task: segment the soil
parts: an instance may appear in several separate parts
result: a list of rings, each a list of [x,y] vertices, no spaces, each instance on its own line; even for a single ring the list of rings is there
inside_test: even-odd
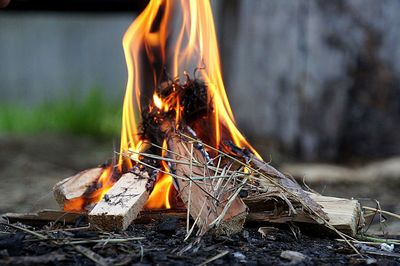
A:
[[[34,228],[21,225],[17,225],[37,232],[53,240],[40,240],[35,236],[29,233],[2,225],[0,232],[0,264],[41,265],[53,265],[62,263],[64,265],[95,265],[95,261],[100,264],[135,265],[198,265],[218,255],[223,254],[223,256],[212,261],[209,265],[263,265],[329,265],[348,264],[359,265],[369,263],[376,263],[380,265],[400,265],[400,258],[395,258],[383,256],[371,256],[363,258],[356,256],[349,246],[343,243],[322,237],[301,236],[297,238],[286,228],[274,230],[264,238],[258,231],[258,227],[248,226],[238,235],[227,237],[209,234],[204,237],[188,251],[181,253],[193,240],[183,241],[186,232],[184,223],[176,220],[166,220],[153,223],[130,226],[124,234],[92,232],[86,229],[74,231],[46,227],[42,228]],[[134,238],[135,236],[144,238],[118,243],[107,242],[97,243],[88,243],[89,240]],[[286,251],[295,251],[300,258],[283,258]],[[80,243],[70,244],[76,240],[84,240]],[[399,252],[400,248],[396,248],[394,252]]]
[[[44,208],[58,208],[52,194],[52,188],[55,183],[84,169],[96,166],[113,157],[113,140],[95,140],[91,138],[54,135],[40,135],[38,136],[23,137],[17,136],[0,136],[0,180],[2,184],[0,187],[0,213],[9,212],[22,212],[35,211]]]
[[[202,238],[199,244],[182,254],[177,254],[191,242],[183,242],[186,226],[180,221],[167,221],[133,225],[123,234],[91,232],[86,229],[75,231],[66,231],[64,227],[60,232],[49,232],[49,226],[35,228],[20,224],[16,226],[40,232],[48,238],[64,240],[39,240],[30,233],[4,225],[0,225],[0,266],[7,263],[24,265],[39,264],[91,265],[96,264],[87,256],[100,255],[100,262],[123,265],[130,264],[147,265],[151,264],[174,265],[199,264],[219,254],[226,254],[220,258],[214,260],[209,264],[220,265],[247,264],[251,265],[280,264],[284,265],[297,264],[309,265],[318,264],[336,265],[341,264],[363,264],[376,262],[380,265],[400,265],[400,259],[398,255],[400,251],[398,247],[388,256],[368,255],[371,259],[357,257],[348,245],[320,235],[314,236],[303,235],[297,239],[287,227],[280,228],[264,238],[257,231],[260,225],[247,225],[242,234],[229,237],[217,237],[209,234]],[[52,187],[56,182],[81,170],[98,165],[113,156],[113,141],[95,140],[84,137],[44,135],[33,137],[24,137],[6,136],[0,137],[0,201],[0,213],[36,211],[45,208],[58,209],[52,195]],[[390,206],[394,209],[398,209],[398,199],[395,195],[388,197],[384,186],[375,186],[371,184],[364,184],[363,193],[372,193],[375,198],[383,198],[382,207]],[[145,237],[141,240],[134,240],[122,243],[88,243],[80,244],[81,249],[69,244],[65,239],[71,239],[127,238],[128,237]],[[351,197],[355,194],[359,195],[357,187],[351,188],[345,184],[328,187],[329,195]],[[281,257],[281,253],[288,250],[300,252],[303,256],[301,260],[296,262]],[[398,234],[399,230],[390,233]]]

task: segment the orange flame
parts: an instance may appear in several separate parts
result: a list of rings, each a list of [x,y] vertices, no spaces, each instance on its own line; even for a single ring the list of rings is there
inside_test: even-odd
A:
[[[218,148],[222,140],[232,140],[237,146],[249,148],[255,155],[260,156],[245,139],[236,126],[233,115],[223,83],[218,47],[213,17],[209,0],[150,0],[149,4],[128,29],[123,38],[123,46],[127,63],[128,77],[123,105],[121,140],[120,153],[118,168],[120,174],[131,168],[133,164],[132,159],[139,159],[138,152],[144,150],[144,141],[139,133],[142,106],[148,99],[152,99],[148,109],[158,108],[158,113],[175,110],[176,128],[181,120],[183,108],[180,104],[179,96],[174,94],[164,97],[155,89],[161,85],[160,74],[164,68],[175,77],[179,79],[180,75],[188,75],[186,71],[194,70],[197,78],[206,82],[209,103],[212,104],[212,115],[201,119],[193,125],[197,135],[205,142]],[[163,162],[158,176],[157,181],[146,205],[147,208],[171,208],[171,197],[173,190],[173,180],[167,163]],[[66,203],[64,209],[68,211],[81,211],[88,205],[95,203],[101,200],[115,182],[113,175],[113,166],[108,166],[99,178],[94,191],[83,197],[70,200]],[[152,82],[145,79],[147,73],[152,73]],[[165,139],[162,148],[168,148]],[[162,156],[167,156],[164,149]]]
[[[174,1],[162,0],[151,0],[146,8],[137,18],[128,29],[123,38],[123,46],[125,54],[128,72],[128,78],[124,100],[119,165],[119,170],[132,168],[132,163],[125,155],[129,150],[140,151],[140,145],[139,124],[143,101],[152,97],[154,105],[160,110],[167,112],[172,105],[176,111],[177,123],[180,118],[180,111],[179,100],[175,100],[173,105],[167,99],[163,99],[154,91],[160,84],[159,75],[164,68],[176,78],[188,71],[196,70],[196,78],[200,78],[208,85],[209,99],[212,104],[213,115],[207,119],[207,124],[212,125],[212,136],[209,140],[209,144],[218,147],[223,139],[231,139],[238,147],[246,147],[259,156],[236,127],[233,115],[223,83],[219,53],[213,17],[209,0],[178,0]],[[172,186],[172,179],[170,175],[162,174],[159,179],[147,205],[148,208],[169,207],[168,195],[158,195],[163,189],[167,194]],[[152,73],[153,77],[152,83],[144,79],[145,73]],[[163,169],[168,170],[167,166],[163,164]],[[142,54],[146,55],[144,60]]]
[[[113,166],[111,165],[104,169],[102,173],[97,181],[96,188],[91,194],[80,197],[67,200],[64,204],[64,211],[75,212],[79,212],[85,210],[85,207],[88,205],[99,202],[104,196],[111,188],[115,182],[113,178]]]
[[[169,209],[171,208],[170,197],[170,192],[173,186],[172,176],[168,174],[170,170],[166,162],[165,161],[161,161],[162,166],[155,185],[151,194],[150,195],[145,207],[145,208],[150,209],[163,209],[161,208]],[[162,147],[163,148],[162,152],[162,156],[165,157],[166,155],[167,143],[164,139]]]

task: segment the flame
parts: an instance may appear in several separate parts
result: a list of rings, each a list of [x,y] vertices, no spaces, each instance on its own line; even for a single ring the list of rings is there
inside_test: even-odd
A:
[[[79,212],[83,210],[84,210],[85,204],[85,199],[81,197],[77,197],[79,198],[75,198],[71,199],[64,203],[64,207],[63,210],[67,212]]]
[[[204,123],[211,125],[211,134],[203,133],[207,136],[211,135],[208,140],[209,144],[217,148],[224,139],[231,139],[238,147],[247,147],[255,154],[260,157],[240,132],[236,126],[232,110],[230,106],[223,82],[218,46],[213,16],[209,0],[178,0],[174,1],[162,0],[151,0],[146,8],[131,25],[126,32],[123,39],[123,46],[127,65],[128,77],[123,106],[120,154],[118,166],[120,172],[133,166],[132,161],[124,156],[129,150],[140,151],[142,138],[139,133],[140,116],[144,102],[151,97],[154,105],[161,111],[167,112],[173,107],[176,113],[176,123],[181,119],[181,107],[178,99],[164,99],[156,90],[161,83],[160,74],[164,68],[174,77],[179,77],[187,71],[196,70],[196,77],[206,82],[208,89],[208,96],[212,106],[213,113]],[[172,187],[172,177],[167,174],[160,174],[153,192],[147,205],[150,208],[169,207],[168,194]],[[152,73],[152,82],[144,78],[147,73]],[[168,171],[168,167],[164,162],[161,169]]]
[[[109,165],[109,166],[105,168],[95,184],[94,191],[89,194],[82,197],[75,198],[68,200],[64,203],[64,211],[77,212],[84,211],[86,206],[95,203],[99,202],[114,184],[116,180],[113,179],[113,165]]]
[[[158,178],[152,193],[151,194],[145,206],[146,209],[170,209],[171,207],[169,197],[173,184],[172,176],[167,174],[162,174],[160,178]]]
[[[104,196],[111,188],[115,182],[112,178],[112,172],[113,168],[112,165],[111,165],[104,169],[104,170],[98,180],[97,183],[98,190],[96,190],[96,193],[92,194],[92,198],[94,202],[97,202],[101,200]]]
[[[145,208],[150,209],[163,209],[161,208],[169,209],[171,208],[170,197],[170,192],[172,188],[173,184],[172,176],[168,174],[170,170],[166,162],[165,161],[161,161],[162,166],[158,176],[157,181],[153,189],[152,193],[151,193],[147,202]],[[162,157],[166,157],[167,141],[164,139],[162,147],[163,148],[162,153]]]
[[[155,93],[153,95],[153,101],[156,106],[158,109],[162,109],[163,107],[163,103],[160,97]]]
[[[247,147],[255,154],[260,157],[240,132],[236,126],[234,118],[223,83],[219,52],[215,29],[213,16],[209,0],[150,0],[149,4],[130,26],[123,37],[123,46],[127,65],[128,77],[123,106],[120,154],[117,171],[121,174],[132,168],[135,160],[139,159],[138,153],[146,149],[140,129],[142,106],[149,106],[150,111],[157,107],[157,114],[174,110],[177,129],[182,116],[183,108],[180,103],[179,96],[173,93],[166,96],[161,93],[160,85],[165,81],[161,79],[161,73],[165,70],[177,80],[181,79],[182,75],[189,76],[186,71],[194,71],[195,77],[204,81],[207,86],[208,100],[211,106],[212,113],[206,117],[194,122],[193,128],[198,136],[205,142],[219,149],[222,140],[232,140],[238,147]],[[167,163],[162,162],[156,184],[147,203],[146,208],[171,208],[172,203],[173,181]],[[96,190],[86,197],[74,199],[67,202],[64,210],[83,210],[86,206],[101,200],[115,182],[113,166],[106,168],[98,180]],[[162,147],[167,148],[165,139]],[[152,73],[152,79],[145,78]],[[162,156],[168,156],[163,151]]]

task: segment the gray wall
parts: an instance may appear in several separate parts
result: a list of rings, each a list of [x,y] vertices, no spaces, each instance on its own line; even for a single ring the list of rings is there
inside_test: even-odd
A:
[[[33,13],[0,13],[0,91],[1,95],[0,102],[12,102],[35,103],[71,95],[83,96],[86,91],[94,87],[103,88],[107,96],[117,99],[121,98],[125,89],[126,75],[126,70],[122,47],[122,38],[123,34],[134,18],[132,15],[101,14],[97,15],[89,14]]]
[[[234,110],[238,123],[255,139],[266,139],[283,150],[299,158],[324,160],[339,158],[346,155],[355,155],[365,157],[386,156],[400,152],[400,84],[400,1],[396,0],[337,0],[333,1],[311,0],[254,0],[250,1],[225,1],[222,10],[223,15],[221,36],[226,73],[227,81]],[[227,36],[233,36],[233,40]]]
[[[217,21],[224,72],[229,96],[239,125],[256,145],[267,155],[274,147],[297,158],[311,160],[332,160],[349,156],[374,157],[387,156],[400,153],[400,67],[400,0],[329,0],[225,0],[214,4]],[[113,99],[120,100],[124,92],[126,76],[121,40],[124,32],[134,17],[129,15],[119,14],[6,13],[0,13],[0,102],[18,102],[35,103],[67,95],[84,95],[85,91],[95,86],[101,87]]]

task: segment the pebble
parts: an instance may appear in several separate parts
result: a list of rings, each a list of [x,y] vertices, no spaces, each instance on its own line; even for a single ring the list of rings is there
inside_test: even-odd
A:
[[[382,243],[381,245],[380,243],[380,249],[387,252],[393,252],[394,248],[394,244],[390,244],[390,245],[386,243]]]
[[[298,264],[304,261],[309,258],[307,256],[301,253],[296,251],[286,250],[287,251],[282,251],[280,255],[281,258],[285,259],[290,261],[290,264]]]
[[[243,253],[239,252],[234,252],[233,255],[235,258],[241,261],[245,260],[246,258],[246,257]]]
[[[248,239],[249,237],[249,232],[247,230],[243,230],[242,233],[243,238]]]

